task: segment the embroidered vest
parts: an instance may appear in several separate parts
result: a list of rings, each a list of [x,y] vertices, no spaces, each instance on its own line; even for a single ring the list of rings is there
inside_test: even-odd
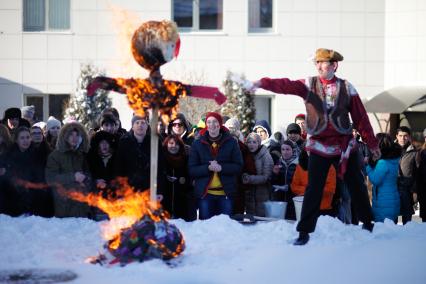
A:
[[[311,135],[317,135],[326,129],[329,121],[330,121],[336,131],[342,134],[351,134],[352,130],[349,117],[350,96],[349,91],[348,82],[338,78],[336,82],[337,86],[337,92],[334,104],[334,106],[327,110],[326,98],[321,81],[318,77],[309,77],[309,91],[305,101],[306,111],[307,115],[306,119],[307,133]]]

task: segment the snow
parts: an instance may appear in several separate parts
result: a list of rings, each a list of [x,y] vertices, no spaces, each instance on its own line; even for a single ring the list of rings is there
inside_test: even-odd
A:
[[[101,252],[104,242],[100,235],[100,224],[90,220],[73,218],[64,219],[32,217],[13,218],[0,214],[0,269],[49,268],[71,270],[78,274],[78,278],[71,283],[201,283],[205,284],[216,283],[372,283],[399,283],[422,284],[426,283],[426,271],[423,266],[426,261],[426,224],[412,222],[405,226],[395,225],[387,219],[385,223],[376,224],[373,233],[361,230],[360,226],[346,226],[336,219],[322,216],[318,221],[316,232],[311,235],[311,240],[306,246],[298,247],[291,245],[296,235],[295,224],[284,221],[263,222],[252,225],[242,225],[224,216],[218,216],[209,220],[186,223],[181,220],[171,220],[184,234],[186,242],[186,249],[182,255],[168,264],[160,260],[155,260],[142,263],[133,263],[124,267],[116,266],[108,268],[97,265],[86,264],[84,260]]]

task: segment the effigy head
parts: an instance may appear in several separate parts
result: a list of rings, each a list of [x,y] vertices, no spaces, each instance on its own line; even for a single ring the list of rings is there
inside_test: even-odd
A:
[[[171,21],[164,20],[162,21],[149,21],[142,24],[133,34],[131,46],[133,55],[138,64],[142,66],[142,67],[151,71],[159,69],[160,66],[170,61],[179,54],[180,42],[177,25]]]

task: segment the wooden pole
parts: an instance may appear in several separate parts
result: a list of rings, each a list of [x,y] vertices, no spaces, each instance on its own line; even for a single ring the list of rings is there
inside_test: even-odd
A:
[[[150,122],[151,134],[151,146],[150,169],[150,198],[151,202],[157,202],[157,174],[158,152],[158,135],[157,130],[159,117],[158,116],[158,112],[159,108],[157,105],[152,111],[152,117]]]

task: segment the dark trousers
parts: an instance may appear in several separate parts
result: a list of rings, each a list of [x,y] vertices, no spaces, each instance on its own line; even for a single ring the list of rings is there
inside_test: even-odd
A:
[[[199,219],[202,220],[208,219],[216,215],[225,214],[231,216],[233,209],[233,200],[226,196],[214,195],[208,194],[203,198],[198,200],[199,214]]]
[[[301,219],[297,226],[297,231],[302,232],[309,233],[314,232],[319,213],[320,205],[329,168],[332,165],[338,168],[338,164],[340,157],[334,157],[328,158],[312,153],[309,155],[308,172],[308,185],[304,197],[301,215]],[[359,165],[356,151],[350,155],[347,165],[347,169],[344,178],[344,183],[348,186],[352,202],[356,209],[359,219],[365,224],[370,224],[372,220],[372,213],[366,188],[363,184],[363,177]]]

